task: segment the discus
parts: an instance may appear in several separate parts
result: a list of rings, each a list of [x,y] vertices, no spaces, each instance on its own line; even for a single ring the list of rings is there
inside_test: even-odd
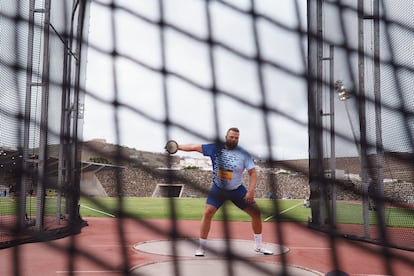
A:
[[[168,153],[171,154],[175,154],[178,150],[178,143],[174,140],[169,140],[166,144],[165,148]]]

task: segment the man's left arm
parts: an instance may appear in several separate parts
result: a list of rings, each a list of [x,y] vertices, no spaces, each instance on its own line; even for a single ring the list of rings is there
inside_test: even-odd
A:
[[[247,193],[245,197],[245,200],[248,202],[253,202],[254,200],[254,194],[257,182],[257,173],[255,168],[251,168],[253,169],[248,170],[249,178],[249,184]]]

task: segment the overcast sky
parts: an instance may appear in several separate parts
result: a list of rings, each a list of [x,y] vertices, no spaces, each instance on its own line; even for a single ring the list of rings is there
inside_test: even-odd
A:
[[[307,90],[305,81],[296,75],[304,74],[305,64],[298,34],[285,28],[298,28],[299,22],[296,13],[295,0],[276,1],[272,0],[255,1],[259,12],[273,19],[276,25],[260,18],[257,23],[261,55],[276,66],[263,66],[261,71],[265,89],[261,89],[256,63],[247,60],[220,47],[214,47],[214,78],[212,74],[207,45],[190,38],[171,28],[164,29],[166,69],[203,87],[210,88],[214,79],[220,91],[225,91],[227,95],[219,94],[214,98],[210,91],[196,87],[174,76],[168,76],[166,83],[167,91],[163,87],[163,80],[161,74],[148,68],[160,69],[162,62],[159,26],[142,19],[159,21],[159,9],[157,0],[115,1],[129,11],[118,10],[114,15],[107,7],[100,4],[111,1],[92,1],[91,9],[87,71],[85,110],[83,136],[84,140],[103,138],[110,142],[147,151],[162,152],[167,139],[174,139],[181,143],[204,143],[213,141],[216,137],[224,138],[226,129],[234,126],[239,127],[241,132],[239,144],[258,157],[267,158],[270,151],[273,158],[280,159],[308,158],[307,106]],[[252,20],[250,16],[237,12],[225,5],[211,1],[212,28],[214,39],[244,55],[252,57],[256,54]],[[164,0],[165,17],[167,22],[201,39],[206,39],[208,32],[204,0]],[[302,29],[306,30],[306,1],[299,1]],[[226,2],[246,11],[250,9],[250,1],[235,0]],[[188,129],[191,133],[176,127],[166,128],[163,123],[168,115],[169,120]],[[114,108],[111,103],[116,99],[128,108]],[[263,102],[274,111],[265,114],[258,106],[263,106]],[[124,57],[113,59],[110,54],[114,49]],[[111,24],[113,18],[115,23],[115,32]]]

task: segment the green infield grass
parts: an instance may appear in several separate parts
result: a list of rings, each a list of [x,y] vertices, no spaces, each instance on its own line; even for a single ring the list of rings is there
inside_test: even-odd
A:
[[[193,220],[197,220],[201,219],[203,213],[205,202],[205,198],[131,198],[122,198],[122,205],[120,205],[120,201],[116,198],[83,198],[80,203],[81,205],[81,215],[86,217],[91,216],[99,216],[97,217],[111,216],[116,217],[119,212],[118,206],[122,206],[123,211],[128,217],[151,218],[172,218]],[[271,221],[276,209],[276,204],[284,220],[295,221],[306,221],[310,215],[310,209],[302,206],[302,200],[282,200],[278,201],[264,200],[259,199],[257,202],[261,209],[263,218]],[[226,215],[228,221],[250,221],[249,216],[229,202],[219,209],[214,219],[217,220],[224,220]]]
[[[128,217],[147,218],[158,218],[162,219],[169,218],[196,220],[201,219],[205,203],[205,198],[135,198],[122,198],[122,210]],[[275,221],[277,217],[281,221],[306,222],[311,215],[311,209],[303,206],[303,200],[276,200],[258,199],[256,200],[262,211],[262,217],[264,221]],[[111,216],[116,218],[119,211],[120,201],[116,198],[83,198],[80,203],[81,216],[86,217],[91,216],[106,217]],[[337,223],[342,224],[363,224],[363,213],[361,204],[355,203],[337,201]],[[385,217],[387,226],[394,227],[414,228],[414,209],[385,208]],[[216,220],[221,220],[226,219],[230,221],[249,221],[250,219],[248,215],[241,211],[231,203],[227,203],[219,210],[214,218]],[[369,223],[373,225],[377,223],[377,213],[374,211],[369,211]],[[279,213],[279,217],[275,216]]]
[[[149,219],[167,219],[171,218],[185,220],[197,220],[201,219],[203,213],[205,202],[205,198],[152,198],[126,197],[121,199],[108,197],[106,198],[81,198],[80,203],[80,213],[82,217],[120,217],[121,212],[126,217]],[[271,222],[276,220],[285,221],[306,222],[311,215],[311,209],[303,206],[303,200],[278,200],[258,199],[256,200],[262,211],[262,219],[266,222]],[[361,203],[354,203],[337,201],[337,224],[363,224],[363,214]],[[387,227],[395,227],[414,228],[414,210],[411,208],[393,208],[385,208],[385,219]],[[248,215],[241,211],[231,203],[227,203],[219,210],[214,218],[216,220],[243,221],[249,221],[250,219]],[[19,202],[15,199],[7,197],[0,197],[0,216],[7,215],[15,215],[17,212],[16,204]],[[56,208],[57,202],[56,197],[47,197],[45,203],[45,215],[56,215]],[[29,216],[35,216],[37,204],[35,197],[28,197],[26,203],[26,211]],[[369,211],[369,222],[372,226],[377,223],[377,211]],[[64,210],[65,201],[63,197],[61,210]]]

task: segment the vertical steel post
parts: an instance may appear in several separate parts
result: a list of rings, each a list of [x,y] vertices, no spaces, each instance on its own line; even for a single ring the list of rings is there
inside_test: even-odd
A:
[[[45,185],[47,182],[46,168],[47,164],[48,124],[48,120],[49,82],[49,37],[50,15],[50,0],[45,0],[43,9],[38,11],[45,14],[43,25],[43,44],[42,79],[41,92],[42,90],[41,105],[40,137],[39,146],[39,161],[37,185],[37,193],[36,191],[37,201],[36,226],[37,231],[43,230],[43,224],[45,193]]]
[[[324,178],[323,183],[323,191],[325,195],[324,199],[326,206],[323,210],[325,214],[325,209],[328,210],[329,192],[331,197],[331,206],[330,213],[325,215],[328,219],[328,214],[331,226],[332,225],[336,224],[336,184],[336,167],[335,144],[335,111],[334,102],[336,87],[335,89],[334,68],[334,46],[329,44],[329,57],[324,58],[322,59],[329,62],[329,85],[328,89],[329,97],[329,113],[321,113],[322,116],[329,116],[329,120],[330,140],[330,158],[329,162],[330,182],[330,186],[327,180],[329,180]],[[328,191],[328,186],[330,188]]]
[[[309,223],[313,226],[318,227],[324,223],[324,219],[322,211],[324,205],[323,200],[323,195],[321,191],[324,174],[323,165],[322,134],[321,102],[322,86],[323,31],[322,28],[322,0],[307,1],[308,15],[308,74],[307,78],[308,84],[308,118],[309,140],[309,173],[310,195],[310,200],[312,219]]]
[[[368,175],[368,157],[367,144],[366,121],[365,75],[365,64],[364,41],[364,0],[358,0],[358,87],[358,108],[360,132],[361,168],[362,189],[363,205],[363,211],[364,233],[366,238],[370,238],[369,225],[369,201],[368,190],[370,181]]]
[[[31,115],[31,99],[32,95],[33,61],[33,54],[34,32],[34,14],[35,0],[30,0],[29,7],[29,18],[28,41],[27,66],[26,73],[26,87],[25,104],[25,108],[23,138],[23,152],[22,171],[20,187],[21,197],[21,201],[19,205],[19,226],[21,229],[25,227],[26,221],[26,201],[25,197],[26,193],[26,187],[27,177],[29,170],[29,155],[28,157],[30,135]]]
[[[70,180],[71,190],[69,207],[70,205],[69,214],[71,222],[76,222],[75,225],[79,227],[82,223],[79,210],[80,190],[80,186],[81,166],[80,162],[79,133],[78,134],[80,117],[81,112],[80,107],[80,100],[82,91],[80,86],[81,62],[84,43],[83,36],[85,18],[87,6],[86,1],[80,1],[76,6],[78,10],[76,37],[76,44],[75,59],[76,63],[74,85],[72,119],[73,119],[71,132],[70,161]],[[74,38],[71,37],[71,44]]]
[[[329,99],[330,103],[330,153],[331,151],[330,158],[331,184],[331,224],[334,225],[336,224],[336,165],[335,142],[335,104],[334,100],[335,96],[335,87],[334,82],[335,84],[334,69],[334,46],[330,45],[329,49],[330,71],[330,78],[329,82],[330,86],[330,95]]]
[[[374,56],[374,90],[375,112],[376,138],[376,158],[377,174],[376,181],[377,179],[376,188],[376,205],[379,218],[378,220],[383,230],[382,232],[385,233],[385,209],[384,205],[385,201],[384,194],[384,151],[382,135],[382,98],[380,78],[380,44],[379,37],[380,39],[379,8],[379,0],[373,0],[373,18]]]

